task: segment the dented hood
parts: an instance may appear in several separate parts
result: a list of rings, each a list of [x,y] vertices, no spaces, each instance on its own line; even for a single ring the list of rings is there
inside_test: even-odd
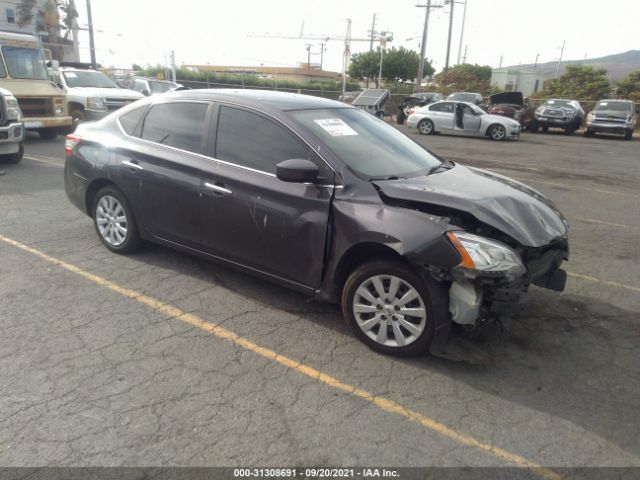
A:
[[[501,231],[525,247],[540,247],[566,235],[567,231],[564,219],[552,202],[538,192],[521,183],[503,176],[479,169],[470,168],[457,164],[453,168],[439,173],[417,178],[389,181],[373,181],[386,197],[393,199],[422,203],[426,206],[435,205],[453,209],[473,215],[477,220]]]

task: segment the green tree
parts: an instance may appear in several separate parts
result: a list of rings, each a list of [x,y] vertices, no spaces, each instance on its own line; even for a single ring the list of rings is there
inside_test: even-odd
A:
[[[635,70],[617,84],[618,88],[617,92],[620,97],[633,100],[636,102],[640,102],[640,70]]]
[[[552,79],[545,82],[543,89],[537,96],[541,96],[546,98],[555,97],[568,98],[582,100],[598,100],[610,92],[611,88],[606,69],[600,68],[596,68],[586,65],[568,65],[565,73],[557,79]]]
[[[393,47],[383,53],[382,76],[386,81],[392,82],[412,80],[416,78],[418,72],[419,60],[419,55],[415,52],[402,47],[398,48]],[[380,50],[378,47],[377,51],[368,52],[352,55],[349,71],[349,75],[353,78],[363,79],[364,78],[377,78],[379,73],[380,61]],[[426,60],[423,71],[425,77],[431,76],[434,72],[433,66]]]
[[[492,71],[492,67],[475,64],[461,64],[452,67],[445,71],[440,72],[435,78],[441,92],[447,94],[457,91],[466,91],[477,92],[485,95],[492,92],[490,82]]]
[[[30,24],[33,19],[33,12],[36,5],[36,0],[21,0],[17,7],[17,23],[20,28],[22,28],[27,25]]]

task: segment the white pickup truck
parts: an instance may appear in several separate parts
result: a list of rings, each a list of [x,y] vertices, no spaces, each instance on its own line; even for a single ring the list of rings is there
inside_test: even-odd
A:
[[[55,81],[66,93],[67,108],[72,118],[74,127],[85,121],[99,120],[108,114],[132,102],[145,97],[141,93],[119,87],[116,83],[99,71],[94,70],[66,67],[61,67],[51,73]]]
[[[25,128],[21,120],[21,113],[17,100],[13,94],[6,89],[0,88],[0,162],[9,163],[17,163],[21,161],[24,151]]]

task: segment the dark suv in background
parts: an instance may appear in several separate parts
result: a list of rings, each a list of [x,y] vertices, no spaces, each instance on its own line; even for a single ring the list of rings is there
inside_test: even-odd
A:
[[[413,109],[431,104],[443,100],[444,96],[440,93],[434,92],[420,92],[405,97],[402,103],[398,106],[397,123],[399,124],[403,124],[411,113],[413,113]]]
[[[563,129],[567,135],[571,135],[582,126],[585,118],[585,113],[579,102],[575,100],[559,99],[549,99],[535,110],[534,119],[530,125],[530,131],[537,132],[541,127],[543,132],[547,133],[550,128],[556,128]]]

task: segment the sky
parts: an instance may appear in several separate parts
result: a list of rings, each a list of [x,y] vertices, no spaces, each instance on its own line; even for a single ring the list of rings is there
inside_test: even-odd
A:
[[[419,51],[425,10],[415,4],[425,4],[427,0],[222,0],[91,0],[98,62],[105,66],[130,68],[132,64],[165,64],[172,49],[179,64],[294,66],[307,60],[307,43],[311,43],[312,62],[320,62],[320,42],[301,39],[290,40],[254,37],[248,35],[269,33],[290,34],[311,34],[344,36],[347,18],[352,19],[352,37],[358,38],[368,37],[373,14],[376,13],[376,29],[393,33],[394,40],[389,44]],[[561,45],[566,42],[563,59],[574,60],[601,56],[640,48],[639,24],[640,18],[640,0],[618,0],[609,7],[599,0],[468,0],[463,44],[460,37],[464,6],[462,0],[455,4],[450,64],[457,63],[459,48],[463,57],[466,46],[468,63],[478,63],[498,67],[501,61],[503,66],[533,63],[538,55],[540,63],[559,59]],[[428,36],[426,56],[437,70],[443,69],[445,62],[450,5],[432,10]],[[324,70],[341,71],[344,41],[329,39],[324,56]],[[82,61],[89,61],[88,34],[81,32],[81,53]],[[87,23],[85,0],[77,0],[80,27]],[[369,50],[369,42],[352,42],[351,54]],[[432,4],[440,4],[443,0],[432,0]]]

